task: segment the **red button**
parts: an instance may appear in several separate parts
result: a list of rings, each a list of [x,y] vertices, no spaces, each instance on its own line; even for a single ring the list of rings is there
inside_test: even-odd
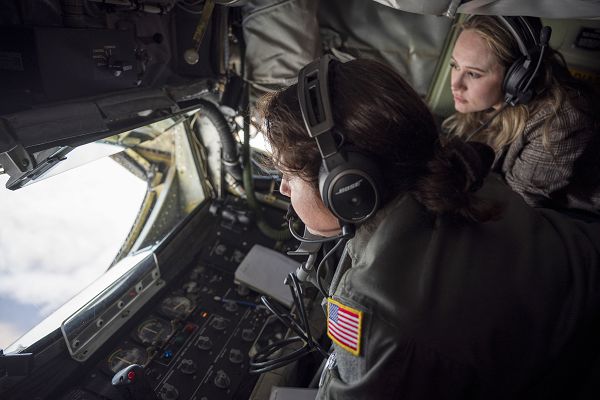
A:
[[[134,381],[135,377],[136,377],[136,373],[133,371],[129,371],[127,375],[127,376],[129,380],[130,381]]]

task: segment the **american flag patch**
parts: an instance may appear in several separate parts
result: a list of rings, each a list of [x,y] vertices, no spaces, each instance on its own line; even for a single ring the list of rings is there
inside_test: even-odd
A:
[[[354,355],[358,356],[360,352],[360,344],[362,324],[362,312],[342,304],[330,298],[329,297],[327,305],[328,312],[327,327],[327,334],[334,342]]]

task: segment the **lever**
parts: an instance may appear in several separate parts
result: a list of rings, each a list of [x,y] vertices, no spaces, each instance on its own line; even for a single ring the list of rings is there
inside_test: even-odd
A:
[[[190,65],[194,65],[198,63],[200,56],[199,51],[214,8],[215,2],[214,0],[205,0],[204,6],[201,15],[200,19],[197,25],[194,33],[192,39],[193,44],[191,48],[187,49],[184,53],[184,60]]]
[[[147,399],[152,400],[159,400],[158,396],[154,392],[145,374],[143,367],[137,364],[132,364],[116,373],[112,379],[112,385],[118,389],[125,400],[143,400]]]

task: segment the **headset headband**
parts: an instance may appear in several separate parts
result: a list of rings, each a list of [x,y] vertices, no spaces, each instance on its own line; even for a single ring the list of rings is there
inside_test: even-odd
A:
[[[522,55],[531,61],[532,57],[530,51],[534,48],[539,48],[540,44],[539,39],[540,32],[535,33],[533,27],[524,17],[518,16],[511,17],[499,16],[497,17],[509,31],[516,42]],[[527,43],[528,39],[530,43]]]
[[[329,172],[333,164],[340,162],[339,158],[338,148],[333,135],[334,124],[329,91],[329,71],[330,63],[337,60],[330,55],[326,55],[312,62],[299,71],[298,84],[298,97],[303,119],[309,136],[316,140],[321,156]]]

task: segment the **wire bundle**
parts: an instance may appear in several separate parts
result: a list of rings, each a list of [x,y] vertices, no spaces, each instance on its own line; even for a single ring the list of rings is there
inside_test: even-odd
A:
[[[270,344],[259,351],[251,360],[249,364],[250,369],[249,373],[258,374],[274,370],[296,361],[308,354],[318,352],[323,358],[327,358],[329,354],[312,336],[305,307],[302,298],[304,293],[299,280],[294,273],[290,273],[286,279],[285,284],[289,285],[292,295],[295,309],[298,310],[300,317],[298,323],[295,319],[292,313],[285,310],[280,306],[270,301],[266,296],[262,296],[261,300],[268,310],[295,335],[287,338],[282,339]],[[284,349],[302,343],[300,347],[285,355],[273,357],[274,354]]]

